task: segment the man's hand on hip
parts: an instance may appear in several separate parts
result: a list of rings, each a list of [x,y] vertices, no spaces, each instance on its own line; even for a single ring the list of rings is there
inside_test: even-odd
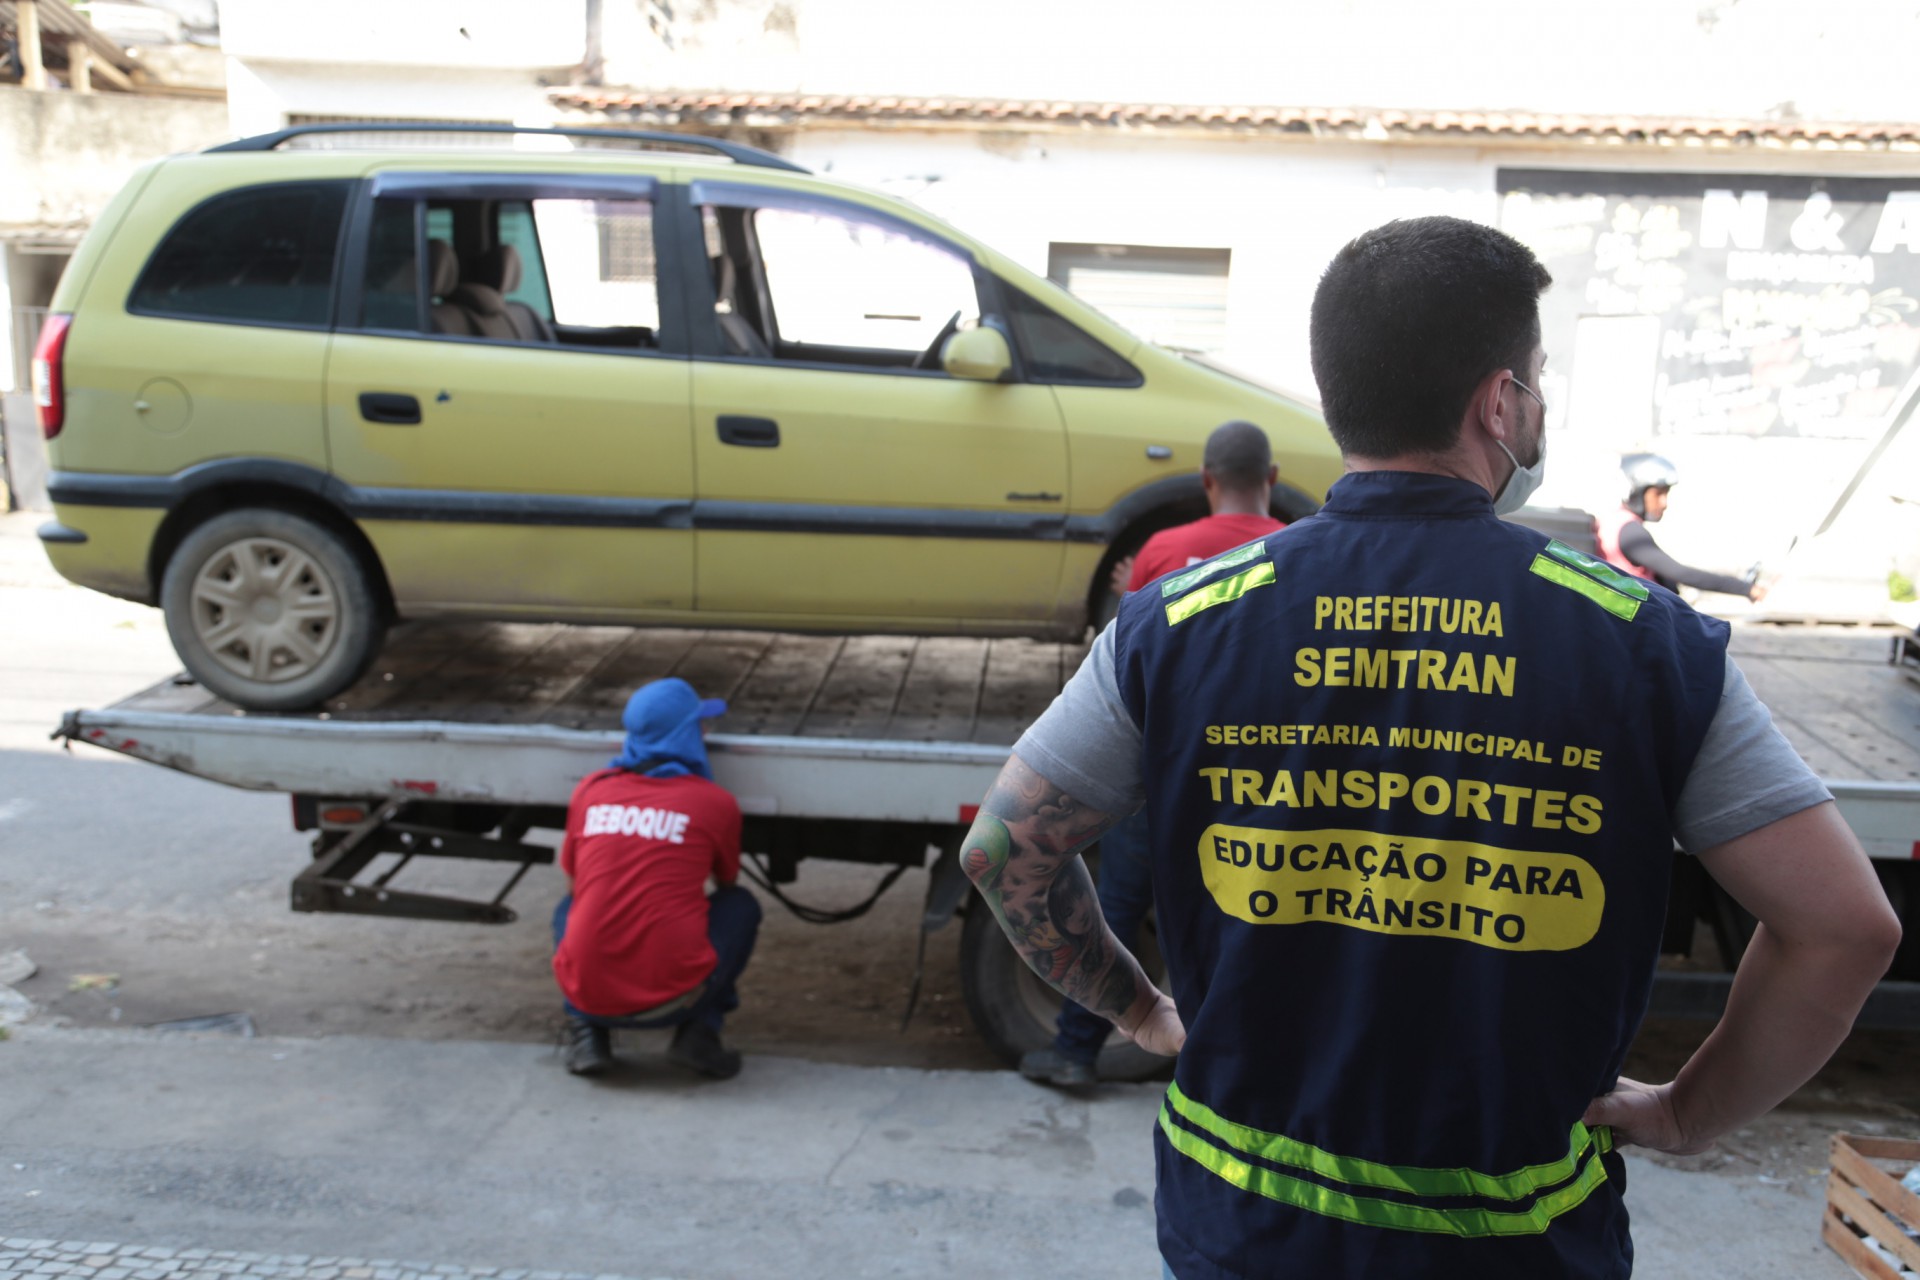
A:
[[[1166,1057],[1176,1056],[1183,1045],[1186,1037],[1185,1029],[1172,999],[1164,993],[1154,990],[1144,1014],[1130,1024],[1124,1019],[1119,1025],[1120,1030],[1146,1051]]]
[[[1651,1085],[1620,1076],[1613,1091],[1593,1100],[1582,1118],[1587,1125],[1606,1125],[1612,1129],[1618,1145],[1634,1145],[1671,1154],[1694,1154],[1710,1149],[1713,1140],[1696,1141],[1684,1134],[1674,1108],[1671,1084]]]

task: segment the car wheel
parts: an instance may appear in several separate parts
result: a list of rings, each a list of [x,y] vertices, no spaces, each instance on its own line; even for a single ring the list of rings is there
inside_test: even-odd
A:
[[[349,686],[377,653],[385,623],[364,563],[338,534],[310,519],[278,509],[250,508],[219,514],[192,530],[170,556],[162,579],[161,602],[173,645],[191,675],[210,691],[244,708],[267,711],[300,709],[313,705]]]
[[[1012,1066],[1028,1051],[1052,1045],[1062,997],[1019,957],[989,909],[976,898],[969,906],[962,932],[960,961],[964,996],[976,1027],[991,1048]],[[1102,1081],[1140,1081],[1164,1076],[1174,1060],[1145,1051],[1115,1030],[1101,1050],[1096,1069]],[[1156,981],[1163,981],[1156,950],[1140,958]]]

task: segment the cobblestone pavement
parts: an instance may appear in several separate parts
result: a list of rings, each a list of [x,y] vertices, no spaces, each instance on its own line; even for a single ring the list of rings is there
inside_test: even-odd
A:
[[[509,1270],[389,1260],[268,1254],[200,1249],[172,1249],[119,1244],[23,1238],[0,1239],[0,1280],[229,1280],[230,1276],[244,1280],[630,1280],[621,1276],[551,1271]]]

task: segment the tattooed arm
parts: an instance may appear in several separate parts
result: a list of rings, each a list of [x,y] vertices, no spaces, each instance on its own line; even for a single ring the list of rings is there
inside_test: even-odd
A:
[[[1185,1034],[1171,1000],[1151,983],[1132,954],[1115,937],[1101,914],[1091,877],[1079,852],[1119,819],[1082,804],[1014,755],[998,776],[962,846],[962,865],[1026,964],[1063,994],[1109,1019],[1144,1048],[1166,1055],[1177,1053]]]

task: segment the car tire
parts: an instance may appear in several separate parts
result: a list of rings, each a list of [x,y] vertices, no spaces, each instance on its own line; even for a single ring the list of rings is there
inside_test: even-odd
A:
[[[272,508],[247,508],[218,514],[190,531],[170,556],[162,577],[160,599],[171,639],[188,672],[210,692],[249,710],[284,711],[308,708],[348,687],[362,674],[377,652],[386,627],[380,603],[363,560],[339,534],[307,517]]]
[[[962,931],[960,960],[964,998],[977,1029],[988,1044],[1009,1066],[1015,1066],[1026,1052],[1052,1046],[1062,997],[1036,975],[1012,947],[990,910],[977,898],[969,904]],[[1142,1081],[1166,1076],[1174,1060],[1144,1051],[1115,1030],[1101,1050],[1096,1066],[1099,1079],[1107,1081]]]

